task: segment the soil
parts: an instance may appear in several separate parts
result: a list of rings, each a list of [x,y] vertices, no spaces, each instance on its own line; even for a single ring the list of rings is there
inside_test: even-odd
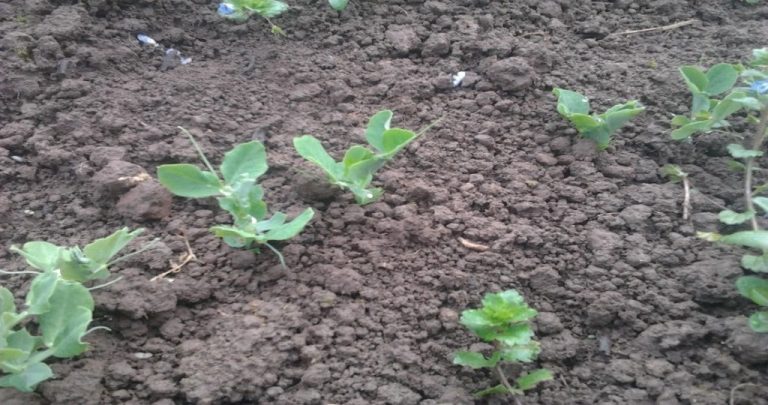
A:
[[[540,313],[535,326],[543,349],[536,365],[553,370],[557,377],[519,399],[523,404],[727,404],[768,404],[768,336],[750,332],[743,317],[754,308],[734,290],[740,252],[697,239],[695,232],[716,230],[720,206],[740,207],[740,175],[728,171],[724,135],[700,136],[692,144],[669,141],[669,116],[688,111],[689,97],[677,72],[677,66],[742,60],[768,36],[768,4],[750,6],[735,0],[615,0],[611,1],[519,0],[354,0],[346,12],[336,14],[324,1],[292,0],[290,11],[275,20],[287,34],[276,38],[260,18],[238,25],[217,17],[213,0],[7,0],[0,7],[0,238],[4,247],[34,239],[75,246],[123,227],[145,227],[144,241],[159,237],[161,247],[114,268],[123,280],[96,293],[96,324],[111,328],[88,335],[91,350],[78,358],[53,362],[55,377],[30,395],[0,389],[2,404],[471,404],[471,392],[495,383],[493,374],[451,365],[454,350],[485,347],[456,322],[462,309],[476,307],[485,292],[517,288]],[[230,249],[208,232],[208,227],[229,219],[212,201],[171,198],[153,180],[133,183],[168,162],[198,162],[194,150],[176,126],[189,128],[215,163],[235,144],[257,138],[267,146],[270,169],[262,182],[270,208],[294,214],[311,205],[317,216],[300,236],[280,246],[289,267],[283,270],[269,250],[259,255]],[[387,190],[380,202],[358,207],[349,195],[329,193],[292,149],[291,138],[306,133],[321,137],[335,156],[358,141],[368,116],[385,107],[395,110],[395,125],[415,129],[443,119],[380,172],[375,183]],[[626,99],[638,99],[649,109],[620,132],[610,149],[599,154],[558,116],[550,90],[557,86],[588,93],[598,111]],[[681,219],[682,186],[663,180],[658,169],[669,162],[681,164],[694,183],[692,222]],[[140,31],[192,58],[190,65],[165,64],[160,50],[142,48],[134,38]],[[199,259],[161,280],[150,281],[186,252],[182,233]],[[694,18],[697,23],[671,30],[622,35],[625,30],[661,26]],[[1,249],[0,268],[22,270],[22,260]],[[29,278],[5,275],[3,284],[24,294]],[[485,252],[466,248],[459,238],[490,247]],[[461,87],[451,87],[452,74],[467,71]],[[512,403],[511,398],[494,398],[489,404]]]

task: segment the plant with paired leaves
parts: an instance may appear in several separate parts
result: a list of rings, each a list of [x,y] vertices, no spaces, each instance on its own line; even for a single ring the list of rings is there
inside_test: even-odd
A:
[[[768,273],[768,231],[762,229],[757,219],[757,207],[768,214],[768,197],[757,195],[767,187],[753,187],[753,174],[757,168],[756,159],[762,156],[765,140],[768,135],[768,48],[754,50],[749,66],[718,64],[705,73],[697,68],[684,68],[680,70],[694,96],[693,120],[671,133],[674,139],[683,139],[700,132],[708,132],[729,126],[727,118],[738,112],[745,111],[746,122],[754,124],[757,129],[746,145],[734,143],[727,146],[730,156],[741,161],[731,165],[744,171],[744,194],[745,210],[741,212],[725,209],[719,213],[720,221],[728,225],[738,225],[749,221],[752,229],[724,235],[714,232],[703,232],[698,235],[708,240],[760,250],[762,255],[747,254],[742,257],[741,264],[745,269],[759,273]],[[743,276],[736,281],[739,292],[759,305],[765,305],[768,294],[768,283],[754,276]],[[750,326],[757,332],[768,332],[768,312],[759,312],[750,317]],[[707,96],[729,93],[720,100],[708,99],[702,102]],[[734,87],[740,78],[744,86]]]
[[[389,127],[393,114],[391,110],[383,110],[371,117],[365,133],[365,138],[373,150],[361,145],[354,145],[346,152],[342,161],[338,162],[331,157],[318,139],[310,135],[294,138],[293,142],[296,150],[302,157],[320,167],[326,174],[331,184],[349,190],[353,193],[358,204],[364,205],[377,200],[382,195],[383,190],[379,188],[368,188],[373,179],[373,175],[399,152],[420,135],[424,133],[429,127],[417,134],[409,130]]]
[[[539,369],[520,376],[511,383],[502,370],[502,363],[507,362],[515,363],[520,362],[529,363],[536,359],[540,351],[539,343],[534,340],[534,334],[529,322],[537,315],[537,311],[529,307],[522,296],[516,290],[508,290],[503,292],[486,294],[482,302],[482,308],[463,311],[459,321],[483,341],[493,343],[495,347],[489,358],[478,352],[462,351],[456,353],[453,360],[454,364],[470,367],[474,369],[485,368],[495,369],[501,384],[474,393],[478,396],[501,394],[523,395],[524,391],[534,388],[538,383],[553,379],[551,371],[544,369]]]
[[[264,18],[270,24],[272,32],[283,36],[284,32],[280,27],[271,22],[271,18],[275,17],[283,13],[289,8],[287,4],[278,0],[228,0],[219,4],[217,12],[222,17],[241,22],[245,21],[253,15],[256,14]]]
[[[634,100],[613,106],[601,114],[590,114],[590,106],[588,98],[578,92],[557,88],[552,91],[557,97],[557,111],[573,125],[582,136],[595,142],[600,150],[606,149],[609,145],[615,132],[636,116],[646,109]]]
[[[267,206],[263,198],[263,188],[255,181],[268,170],[265,148],[259,141],[252,141],[241,144],[226,153],[220,167],[221,176],[216,172],[191,134],[183,128],[180,128],[189,138],[208,170],[200,170],[197,166],[190,164],[170,164],[158,166],[157,173],[159,182],[175,195],[190,198],[216,197],[220,207],[230,213],[233,219],[233,225],[218,225],[211,228],[212,232],[230,246],[237,248],[252,248],[258,251],[258,246],[263,245],[275,252],[284,267],[283,255],[268,242],[288,240],[298,235],[312,218],[315,212],[309,207],[292,220],[287,222],[287,216],[279,211],[267,220]]]
[[[331,7],[335,10],[340,12],[346,9],[349,0],[328,0]]]
[[[81,339],[96,328],[89,328],[93,317],[94,302],[90,291],[101,286],[87,288],[82,284],[89,281],[105,279],[110,275],[109,266],[129,256],[113,259],[117,254],[140,233],[141,229],[131,232],[124,228],[107,237],[95,240],[81,249],[77,247],[63,247],[42,241],[27,242],[22,247],[12,246],[11,251],[21,254],[36,271],[2,272],[6,274],[36,274],[26,295],[24,309],[20,311],[16,308],[13,294],[7,289],[0,286],[0,369],[4,374],[0,379],[0,387],[10,387],[29,393],[41,382],[53,376],[53,372],[45,362],[49,357],[68,358],[82,354],[88,347]],[[33,319],[37,325],[35,329],[40,335],[32,335],[27,329]]]

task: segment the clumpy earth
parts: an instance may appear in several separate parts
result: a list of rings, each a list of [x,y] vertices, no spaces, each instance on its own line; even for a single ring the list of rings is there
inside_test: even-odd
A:
[[[110,327],[87,336],[92,348],[82,357],[54,362],[55,377],[28,395],[0,389],[2,404],[472,404],[471,392],[495,383],[492,374],[451,365],[454,350],[484,347],[457,323],[461,310],[478,306],[484,292],[517,288],[540,313],[535,325],[543,350],[536,365],[554,370],[556,378],[520,398],[523,404],[767,404],[768,336],[751,333],[743,317],[753,309],[733,288],[740,252],[697,239],[694,232],[716,230],[720,206],[740,207],[739,174],[727,171],[726,135],[711,134],[683,144],[668,140],[670,115],[688,112],[689,96],[677,72],[678,65],[741,61],[768,36],[768,6],[725,0],[626,0],[575,2],[560,0],[356,0],[340,15],[321,1],[293,0],[289,12],[274,20],[287,34],[276,38],[262,19],[236,24],[217,17],[213,0],[11,0],[0,3],[0,235],[4,247],[31,240],[80,245],[124,226],[146,228],[143,241],[160,238],[159,248],[115,267],[124,280],[98,291],[95,324]],[[289,267],[283,270],[269,250],[258,255],[230,249],[206,230],[229,219],[212,201],[173,199],[152,178],[159,163],[198,161],[194,149],[175,127],[190,128],[215,163],[236,143],[257,139],[267,146],[270,170],[262,181],[270,207],[293,214],[310,205],[317,216],[300,236],[280,246]],[[335,156],[361,139],[368,116],[385,107],[395,110],[395,125],[415,129],[443,119],[380,172],[375,183],[387,190],[380,201],[360,208],[349,197],[318,187],[317,170],[303,163],[291,146],[292,137],[311,133],[324,141]],[[639,99],[648,111],[622,130],[609,150],[599,153],[556,114],[552,87],[570,88],[590,95],[597,111],[628,99]],[[682,187],[662,179],[658,168],[667,163],[680,163],[694,184],[692,221],[681,219]],[[164,63],[160,49],[142,48],[134,38],[140,31],[192,58],[192,64]],[[185,236],[197,257],[177,273],[151,282],[186,252]],[[697,22],[673,30],[621,35],[626,30],[661,26],[691,19]],[[1,282],[22,297],[30,279],[4,275]],[[0,268],[22,270],[23,261],[2,248]],[[453,88],[451,75],[466,70],[462,86]],[[484,252],[467,248],[458,238],[489,247]],[[511,403],[510,398],[494,398],[488,403]]]

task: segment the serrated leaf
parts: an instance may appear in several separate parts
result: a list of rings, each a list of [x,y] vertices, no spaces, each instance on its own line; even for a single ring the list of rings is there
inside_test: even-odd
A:
[[[383,141],[383,133],[390,128],[390,124],[393,114],[393,112],[389,110],[382,110],[373,115],[370,119],[366,130],[365,135],[367,142],[377,150],[382,151],[384,150]]]
[[[31,315],[37,315],[45,313],[49,311],[51,307],[50,302],[51,296],[53,295],[59,280],[59,278],[55,272],[46,272],[34,278],[26,297],[26,311]]]
[[[45,363],[33,363],[20,373],[3,376],[0,380],[0,387],[5,387],[14,388],[22,392],[32,392],[39,383],[53,377],[53,372]]]
[[[759,157],[763,155],[762,151],[747,149],[745,149],[742,145],[738,144],[728,144],[727,149],[733,158],[750,158]]]
[[[526,374],[521,376],[516,379],[516,388],[523,391],[529,390],[533,388],[537,385],[542,382],[553,380],[553,375],[551,371],[547,369],[539,369]]]
[[[157,168],[158,181],[172,193],[178,196],[193,198],[201,198],[219,195],[222,184],[216,175],[208,171],[203,171],[191,164],[171,164],[167,165],[162,165]]]
[[[131,232],[128,228],[123,228],[104,238],[97,239],[84,247],[83,251],[87,257],[96,263],[103,264],[107,264],[114,256],[134,239],[143,232],[143,229],[137,229]]]
[[[589,101],[587,97],[577,92],[569,90],[557,88],[553,88],[553,93],[557,98],[557,109],[559,113],[567,117],[568,117],[572,114],[589,114],[590,109],[589,105]]]
[[[289,222],[267,232],[265,236],[265,240],[277,240],[277,241],[290,239],[299,234],[313,217],[314,216],[314,212],[312,208],[308,208],[299,215]]]
[[[236,184],[242,182],[253,182],[267,171],[268,167],[266,153],[265,149],[262,143],[257,141],[250,141],[237,146],[225,154],[222,162],[220,168],[223,178],[227,184]]]
[[[754,248],[764,251],[768,250],[768,231],[762,230],[757,231],[742,231],[720,237],[720,241],[727,244],[735,245]]]
[[[725,92],[732,88],[738,79],[739,73],[731,64],[723,63],[715,65],[708,70],[706,74],[707,82],[706,88],[702,90],[711,96],[717,95]]]
[[[38,316],[38,321],[42,335],[43,343],[53,350],[53,355],[62,358],[71,357],[79,354],[86,350],[87,345],[80,340],[85,334],[92,319],[92,313],[94,305],[93,299],[89,291],[82,284],[75,282],[59,281],[50,299],[50,310]]]
[[[10,250],[22,255],[30,266],[39,270],[46,271],[51,271],[57,268],[59,256],[63,248],[47,242],[41,241],[32,241],[24,244],[21,249],[15,246],[11,246]]]
[[[752,314],[749,318],[749,325],[752,330],[758,333],[768,333],[768,311],[760,311]]]
[[[496,366],[500,359],[500,355],[498,352],[494,352],[490,358],[487,358],[483,355],[481,353],[465,351],[462,351],[455,353],[452,364],[470,367],[474,369],[485,368],[491,368]]]
[[[519,323],[503,328],[496,332],[493,339],[498,341],[508,346],[522,345],[530,343],[534,335],[532,328],[526,323]]]
[[[664,176],[669,178],[671,181],[676,182],[681,180],[687,176],[687,172],[686,174],[678,165],[671,164],[667,164],[661,168],[661,172]]]
[[[329,0],[329,3],[332,8],[338,11],[343,11],[347,7],[348,1],[349,0]]]
[[[310,135],[305,135],[293,139],[294,146],[299,155],[305,159],[317,165],[326,172],[327,175],[334,179],[338,179],[342,177],[343,173],[336,161],[328,154],[322,145],[319,140]]]
[[[706,76],[698,67],[694,66],[685,66],[678,68],[685,81],[689,89],[693,93],[699,93],[704,92],[708,85],[708,80]]]
[[[751,219],[755,216],[755,212],[751,210],[743,213],[736,212],[731,210],[722,210],[718,215],[720,221],[726,224],[731,225],[735,225],[743,223]]]
[[[741,295],[751,300],[758,305],[763,306],[768,306],[768,280],[753,276],[741,276],[736,282],[736,287]]]
[[[741,260],[741,266],[749,270],[756,272],[768,272],[768,255],[764,255],[760,256],[748,255],[744,255]]]
[[[510,362],[522,362],[529,363],[536,359],[536,358],[540,352],[540,345],[536,342],[532,342],[522,345],[516,345],[508,347],[503,347],[500,351],[502,360]]]

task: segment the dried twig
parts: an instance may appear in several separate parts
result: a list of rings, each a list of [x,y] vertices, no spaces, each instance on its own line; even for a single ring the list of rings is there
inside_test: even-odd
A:
[[[149,280],[152,282],[162,279],[169,274],[179,273],[185,265],[192,261],[198,261],[187,239],[184,235],[181,235],[188,251],[179,256],[179,263],[176,263],[172,260],[170,261],[171,269],[156,276]]]
[[[696,19],[692,19],[683,21],[663,26],[643,29],[633,30],[629,30],[621,32],[615,33],[610,34],[609,36],[614,35],[627,35],[632,34],[649,32],[658,31],[666,31],[675,29],[693,24],[699,21]]]
[[[472,242],[465,239],[461,237],[457,238],[461,244],[465,247],[472,250],[481,251],[486,251],[490,249],[488,246]]]

